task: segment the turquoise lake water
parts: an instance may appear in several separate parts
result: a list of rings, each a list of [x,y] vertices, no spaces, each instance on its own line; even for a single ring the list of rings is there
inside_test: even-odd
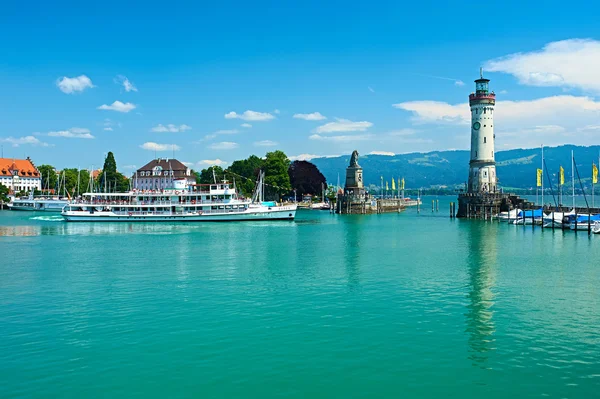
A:
[[[440,198],[440,213],[432,213],[428,198],[420,215],[413,209],[401,214],[339,216],[317,211],[299,211],[296,222],[260,222],[209,224],[66,224],[54,215],[0,211],[0,398],[228,398],[307,397],[500,398],[513,397],[588,398],[600,396],[600,236],[502,224],[448,219],[448,202],[456,198]]]

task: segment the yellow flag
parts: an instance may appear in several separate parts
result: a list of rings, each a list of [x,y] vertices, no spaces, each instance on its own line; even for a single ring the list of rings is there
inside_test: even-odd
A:
[[[405,181],[403,177],[401,181],[401,187],[400,187],[403,191],[405,188]]]
[[[394,178],[392,178],[391,183],[392,190],[396,190],[396,187]]]
[[[537,169],[537,187],[541,187],[542,185],[542,173],[543,173],[542,169]]]
[[[564,169],[561,165],[560,168],[560,185],[564,185],[565,180],[564,173]]]
[[[390,189],[389,188],[388,181],[385,182],[386,186],[386,191]]]
[[[598,167],[593,162],[592,171],[592,183],[597,184],[598,182]]]

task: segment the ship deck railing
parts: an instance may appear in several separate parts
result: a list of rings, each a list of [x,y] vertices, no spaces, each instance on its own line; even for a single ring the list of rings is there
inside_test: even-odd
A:
[[[248,200],[234,199],[232,200],[205,200],[179,201],[104,201],[100,200],[86,201],[81,201],[73,202],[72,205],[91,206],[121,206],[119,205],[128,206],[182,206],[205,205],[224,205],[247,204],[251,202]]]
[[[230,209],[208,210],[195,212],[185,211],[178,211],[174,212],[168,211],[113,211],[112,210],[106,211],[101,210],[93,212],[93,214],[107,214],[109,213],[112,215],[119,216],[172,216],[195,215],[220,214],[237,213],[242,213],[247,211],[247,208],[238,208],[236,209]],[[92,213],[85,211],[73,211],[76,212],[86,212],[91,215]]]

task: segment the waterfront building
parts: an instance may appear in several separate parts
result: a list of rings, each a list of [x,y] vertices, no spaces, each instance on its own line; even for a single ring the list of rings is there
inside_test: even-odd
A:
[[[9,188],[10,192],[17,193],[22,191],[29,192],[33,190],[41,190],[41,176],[39,171],[35,166],[29,157],[23,160],[19,159],[5,158],[0,158],[0,184],[1,184]]]
[[[469,101],[471,112],[471,145],[468,184],[467,191],[470,193],[489,192],[494,193],[497,189],[497,181],[494,150],[495,135],[494,132],[494,123],[495,93],[489,91],[489,84],[490,80],[483,78],[483,73],[480,71],[480,78],[475,80],[476,88],[476,92],[469,95]]]
[[[183,186],[187,186],[196,183],[195,177],[192,173],[191,169],[176,159],[162,158],[158,158],[151,161],[139,169],[134,173],[132,185],[135,190],[161,190],[173,187],[176,180],[183,181]]]

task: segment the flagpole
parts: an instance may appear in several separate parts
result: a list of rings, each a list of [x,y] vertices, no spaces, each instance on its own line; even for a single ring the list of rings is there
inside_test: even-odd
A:
[[[541,147],[542,157],[542,168],[541,187],[541,200],[542,210],[544,207],[544,148],[543,143]]]

